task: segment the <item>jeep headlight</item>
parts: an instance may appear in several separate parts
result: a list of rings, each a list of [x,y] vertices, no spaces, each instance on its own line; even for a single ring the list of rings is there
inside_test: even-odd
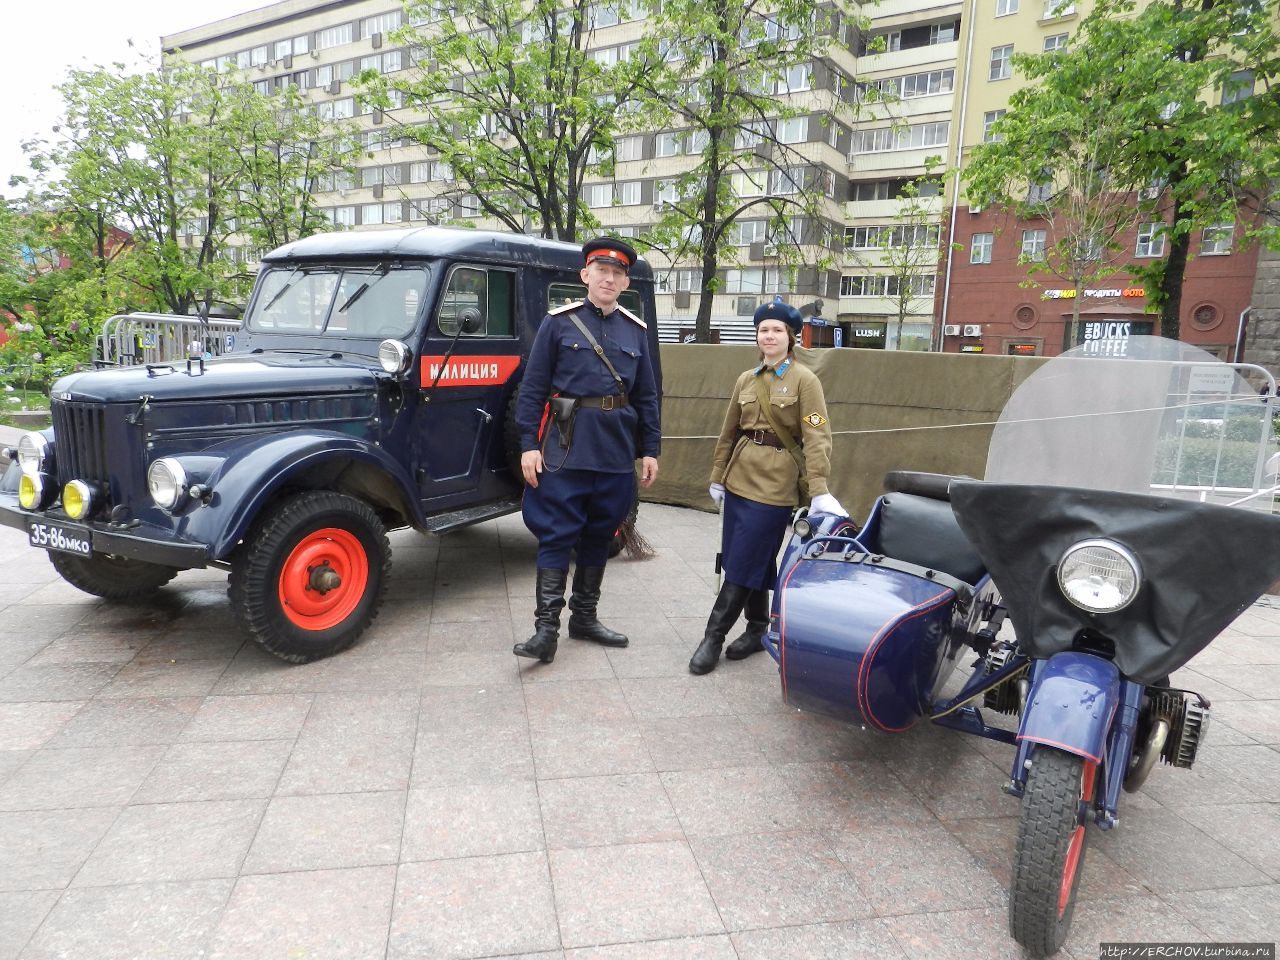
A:
[[[33,510],[39,506],[44,492],[44,483],[38,474],[24,472],[19,481],[18,498],[20,506],[24,509]]]
[[[1139,563],[1131,552],[1116,542],[1103,539],[1092,539],[1076,543],[1066,550],[1058,564],[1057,575],[1058,584],[1065,597],[1076,606],[1091,613],[1108,613],[1120,610],[1132,602],[1140,587],[1141,575]]]
[[[48,442],[42,434],[37,432],[29,432],[22,435],[17,448],[17,459],[24,474],[36,474],[43,470],[48,459],[50,450]]]
[[[79,480],[72,480],[64,486],[62,494],[62,504],[64,510],[70,518],[79,520],[91,515],[94,506],[95,496],[93,488],[83,481]]]
[[[402,376],[408,371],[412,358],[409,348],[403,343],[394,339],[386,339],[379,344],[378,353],[379,363],[387,373],[396,376]]]
[[[178,461],[172,458],[160,458],[152,463],[147,474],[148,490],[154,502],[163,510],[170,511],[178,506],[187,493],[188,487],[186,472]]]

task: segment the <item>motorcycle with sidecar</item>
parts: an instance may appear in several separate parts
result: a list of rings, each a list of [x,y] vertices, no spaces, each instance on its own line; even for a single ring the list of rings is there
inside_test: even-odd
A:
[[[893,473],[862,527],[829,515],[801,515],[783,552],[766,646],[778,665],[786,703],[891,734],[925,721],[1010,744],[1014,751],[1005,791],[1022,800],[1008,908],[1012,936],[1034,957],[1050,956],[1065,943],[1092,824],[1104,831],[1117,826],[1121,792],[1138,790],[1158,762],[1189,769],[1202,748],[1211,706],[1201,694],[1171,686],[1169,679],[1280,577],[1280,517],[1272,516],[1276,488],[1267,466],[1275,447],[1270,406],[1275,384],[1263,369],[1231,367],[1193,347],[1152,337],[1130,339],[1115,357],[1087,344],[1042,365],[1014,393],[994,428],[984,480],[905,472]],[[989,721],[983,710],[1017,719],[1016,730]],[[970,656],[973,668],[962,684],[953,671]],[[1240,374],[1268,382],[1262,394]]]

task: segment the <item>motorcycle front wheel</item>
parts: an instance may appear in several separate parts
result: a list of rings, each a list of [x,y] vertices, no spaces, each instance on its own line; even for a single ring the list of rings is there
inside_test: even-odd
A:
[[[1071,754],[1040,745],[1034,753],[1022,802],[1009,903],[1011,934],[1034,957],[1049,957],[1064,945],[1070,928],[1088,837],[1085,820],[1093,795],[1097,765]]]

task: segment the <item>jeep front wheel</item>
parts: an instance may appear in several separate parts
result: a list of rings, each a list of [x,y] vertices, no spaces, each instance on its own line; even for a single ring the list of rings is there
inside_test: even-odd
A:
[[[176,576],[178,569],[148,562],[99,553],[84,557],[56,551],[48,551],[49,560],[59,575],[68,582],[84,592],[112,601],[130,601],[146,599]]]
[[[352,645],[375,618],[386,588],[392,560],[384,526],[370,506],[348,495],[311,490],[294,496],[281,503],[272,516],[259,523],[232,564],[230,596],[234,610],[256,643],[268,652],[289,662],[303,663],[331,655]]]

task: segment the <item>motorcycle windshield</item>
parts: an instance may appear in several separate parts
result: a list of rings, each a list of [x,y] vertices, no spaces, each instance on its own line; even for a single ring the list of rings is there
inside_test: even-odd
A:
[[[1005,600],[1019,641],[1033,656],[1046,657],[1073,646],[1084,630],[1111,640],[1120,671],[1139,682],[1153,683],[1184,664],[1280,577],[1280,517],[1274,516],[1272,397],[1244,378],[1246,371],[1271,388],[1266,371],[1228,366],[1193,346],[1150,336],[1129,339],[1122,356],[1106,355],[1088,343],[1042,365],[1016,389],[994,430],[984,482],[953,483],[952,504],[961,526],[977,548]],[[1069,547],[1089,539],[1114,540],[1136,557],[1141,585],[1131,604],[1113,613],[1091,613],[1069,601],[1057,584],[1057,565]]]

